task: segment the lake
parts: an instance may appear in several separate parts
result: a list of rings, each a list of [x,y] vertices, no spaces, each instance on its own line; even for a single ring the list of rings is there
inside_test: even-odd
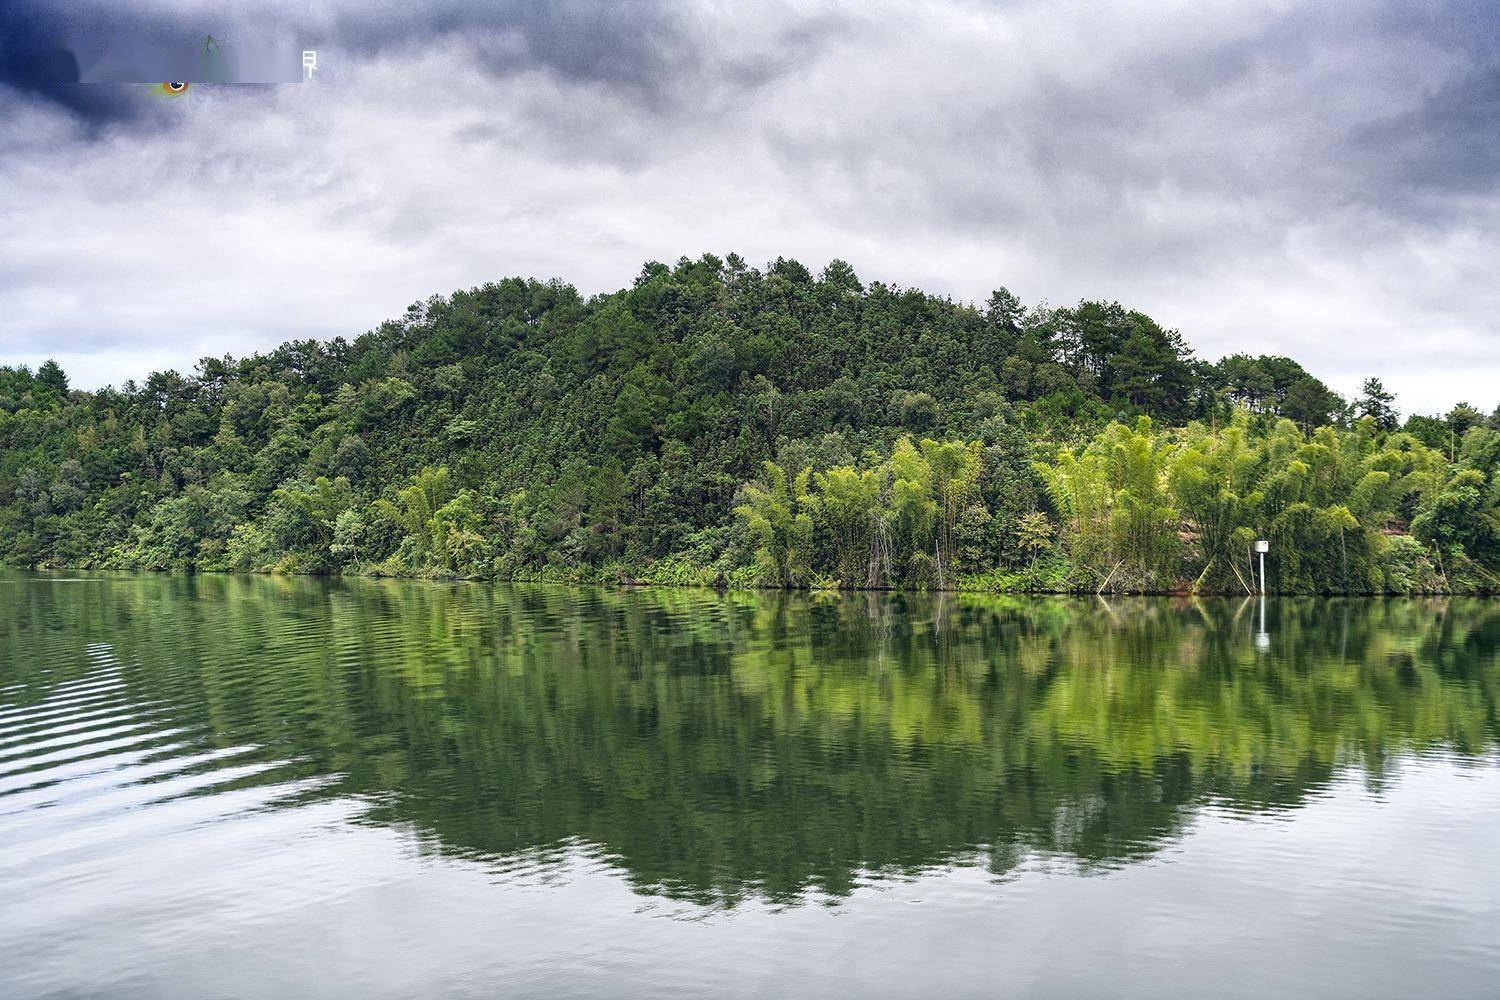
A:
[[[1477,600],[1128,600],[643,591],[299,578],[9,573],[0,590],[0,995],[146,997],[742,997],[1497,997],[1500,983],[1500,602]]]

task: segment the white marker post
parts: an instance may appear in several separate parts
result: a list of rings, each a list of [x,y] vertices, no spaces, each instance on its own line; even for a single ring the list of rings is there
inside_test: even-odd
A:
[[[1266,586],[1265,555],[1269,548],[1269,542],[1265,540],[1258,540],[1255,544],[1255,551],[1259,554],[1260,566],[1259,623],[1259,629],[1255,636],[1256,649],[1264,651],[1270,649],[1270,638],[1266,630],[1265,617],[1266,612],[1265,605]]]
[[[301,52],[302,60],[302,64],[306,72],[306,79],[310,81],[317,66],[317,56],[315,50],[305,50]]]

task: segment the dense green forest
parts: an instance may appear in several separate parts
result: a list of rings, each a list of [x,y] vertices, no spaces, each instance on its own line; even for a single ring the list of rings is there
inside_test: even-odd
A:
[[[0,368],[0,560],[19,565],[783,586],[994,590],[1244,592],[1252,588],[1250,549],[1256,537],[1271,539],[1269,586],[1283,592],[1450,592],[1500,590],[1500,417],[1461,403],[1445,416],[1399,418],[1392,398],[1374,378],[1349,402],[1288,358],[1236,354],[1213,363],[1195,357],[1178,333],[1114,302],[1028,308],[1003,288],[981,306],[860,279],[838,260],[818,275],[785,258],[758,271],[733,255],[646,265],[631,288],[586,299],[565,283],[510,279],[422,303],[356,340],[290,342],[264,355],[202,360],[190,377],[171,371],[93,392],[71,390],[61,367]]]

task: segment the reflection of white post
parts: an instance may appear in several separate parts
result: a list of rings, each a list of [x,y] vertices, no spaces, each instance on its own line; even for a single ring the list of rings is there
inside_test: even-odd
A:
[[[1254,637],[1257,650],[1268,650],[1270,646],[1270,639],[1266,627],[1266,608],[1265,595],[1261,594],[1259,598],[1259,628]]]

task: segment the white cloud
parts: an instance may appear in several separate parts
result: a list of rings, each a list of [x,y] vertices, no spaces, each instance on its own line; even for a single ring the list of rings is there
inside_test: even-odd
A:
[[[1405,409],[1440,409],[1463,397],[1489,409],[1500,385],[1500,300],[1486,263],[1499,258],[1497,182],[1482,148],[1453,140],[1454,101],[1482,101],[1494,55],[1454,41],[1472,37],[1385,14],[1363,18],[1290,3],[1242,3],[1227,8],[963,3],[745,9],[705,2],[688,14],[646,8],[603,65],[583,58],[609,41],[577,37],[589,22],[577,9],[540,27],[515,12],[489,32],[459,18],[402,40],[389,18],[364,36],[322,44],[316,84],[216,93],[170,128],[123,123],[90,133],[36,102],[10,101],[18,112],[0,132],[0,227],[23,238],[0,242],[0,364],[59,358],[81,386],[141,377],[156,366],[190,367],[199,356],[266,349],[287,338],[354,336],[419,299],[511,274],[565,278],[589,293],[624,286],[645,259],[737,250],[753,262],[792,255],[815,267],[837,255],[865,276],[980,300],[1002,283],[1029,301],[1114,297],[1176,327],[1207,357],[1239,350],[1290,354],[1345,392],[1372,373],[1400,391]],[[1453,172],[1434,176],[1424,157],[1452,142]]]

